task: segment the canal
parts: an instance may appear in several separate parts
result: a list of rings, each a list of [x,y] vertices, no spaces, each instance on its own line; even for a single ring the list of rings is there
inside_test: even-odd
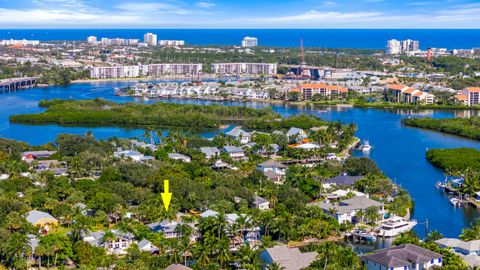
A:
[[[358,126],[357,136],[361,139],[368,139],[374,148],[369,155],[392,180],[409,191],[415,202],[415,209],[413,216],[419,223],[414,230],[423,237],[425,230],[425,223],[428,219],[429,230],[436,229],[448,237],[457,237],[463,228],[469,225],[471,221],[480,216],[480,212],[471,208],[454,208],[450,203],[446,195],[435,188],[435,182],[445,179],[442,171],[430,165],[425,158],[426,149],[464,147],[479,148],[478,142],[436,132],[402,126],[400,122],[402,118],[411,116],[444,118],[462,116],[468,116],[469,112],[461,111],[442,111],[424,110],[420,111],[406,110],[385,110],[362,108],[342,108],[332,107],[316,108],[300,106],[273,105],[271,109],[285,116],[307,113],[316,115],[326,120],[354,123]],[[45,125],[41,126],[10,124],[8,118],[11,114],[34,113],[43,111],[37,106],[39,100],[56,98],[69,99],[82,99],[103,98],[117,102],[129,102],[133,101],[144,102],[130,97],[120,97],[114,96],[114,87],[126,87],[132,82],[104,82],[73,84],[63,87],[36,88],[0,95],[0,137],[24,141],[37,146],[54,140],[59,133],[84,134],[90,130],[98,138],[142,136],[143,130],[139,129],[108,127],[66,127],[54,125]],[[225,101],[224,105],[236,105],[260,108],[271,104],[260,102],[237,103]],[[188,100],[169,100],[165,102],[212,104],[208,101]],[[358,157],[363,153],[356,153]]]

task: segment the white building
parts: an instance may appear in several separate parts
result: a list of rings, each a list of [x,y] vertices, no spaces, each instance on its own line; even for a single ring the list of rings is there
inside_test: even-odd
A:
[[[178,63],[174,63],[170,64],[159,64],[141,65],[141,74],[144,76],[159,77],[159,76],[168,74],[173,75],[196,75],[201,72],[203,67],[202,64]]]
[[[265,74],[266,75],[272,75],[277,73],[277,64],[265,63],[214,63],[211,66],[212,70],[216,74],[234,74],[238,75],[242,74],[255,75]]]
[[[148,44],[150,46],[156,46],[157,44],[157,35],[152,33],[147,33],[145,34],[144,35],[144,42]]]
[[[387,45],[387,54],[395,55],[396,54],[400,54],[401,52],[401,48],[400,41],[396,40],[397,39],[391,39],[393,40],[388,40]]]
[[[242,47],[254,47],[258,46],[258,39],[255,37],[253,37],[245,36],[241,43]]]
[[[97,37],[95,36],[91,36],[87,37],[87,43],[91,45],[96,45],[97,43]]]
[[[160,40],[159,42],[158,40],[158,45],[163,46],[175,46],[173,47],[179,46],[183,46],[185,45],[185,41],[183,40]]]
[[[140,67],[138,66],[113,66],[109,67],[93,67],[90,71],[90,77],[93,78],[99,79],[116,78],[132,78],[139,77],[140,75]]]

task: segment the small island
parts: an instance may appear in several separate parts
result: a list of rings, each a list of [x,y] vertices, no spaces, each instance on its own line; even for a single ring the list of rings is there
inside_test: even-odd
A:
[[[427,129],[433,130],[468,138],[476,140],[480,140],[480,117],[473,117],[469,118],[454,118],[448,119],[420,118],[402,119],[402,124],[409,126],[417,127]]]

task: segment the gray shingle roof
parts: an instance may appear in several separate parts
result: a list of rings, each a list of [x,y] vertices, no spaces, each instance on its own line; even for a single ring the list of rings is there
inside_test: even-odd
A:
[[[46,218],[56,220],[55,218],[48,213],[36,210],[32,210],[27,213],[26,219],[28,222],[33,224],[44,218]]]
[[[220,151],[217,147],[202,147],[201,146],[200,151],[203,153],[207,156],[212,156],[217,155],[221,152]]]
[[[258,166],[265,167],[270,167],[283,168],[287,168],[287,166],[281,163],[274,160],[270,160],[263,162],[259,164],[258,165]]]
[[[399,246],[387,248],[375,251],[374,253],[369,255],[365,255],[363,258],[391,268],[400,267],[414,263],[418,264],[421,263],[425,263],[429,262],[433,259],[437,259],[442,258],[442,255],[437,253],[420,247],[412,244],[405,244]]]
[[[225,152],[230,153],[236,153],[243,152],[245,151],[241,148],[234,146],[225,146],[224,149]]]
[[[279,246],[275,247],[266,249],[266,251],[272,260],[274,262],[278,264],[286,270],[299,270],[308,267],[315,260],[318,255],[319,254],[315,252],[311,252],[301,253],[298,248],[289,248],[285,246]]]
[[[226,133],[226,135],[238,138],[239,137],[241,136],[246,137],[250,137],[251,135],[250,133],[245,131],[240,128],[235,128],[230,131]]]
[[[287,132],[286,134],[288,137],[295,136],[301,132],[304,132],[304,130],[299,128],[293,127],[291,127]]]
[[[363,176],[353,176],[343,175],[340,175],[336,176],[327,180],[326,179],[326,183],[330,183],[344,186],[347,185],[352,185],[357,181],[363,178]]]

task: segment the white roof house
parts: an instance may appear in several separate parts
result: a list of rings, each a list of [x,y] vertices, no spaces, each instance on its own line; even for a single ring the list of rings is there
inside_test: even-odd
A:
[[[200,150],[204,155],[205,153],[206,159],[211,159],[209,158],[215,157],[219,155],[220,155],[220,150],[216,147],[201,147]]]
[[[187,163],[191,162],[191,158],[185,155],[180,154],[176,153],[169,153],[168,156],[170,159],[182,161]]]
[[[230,136],[238,140],[243,144],[246,144],[250,142],[251,137],[251,133],[247,132],[242,129],[238,127],[237,127],[226,133],[227,136]]]

